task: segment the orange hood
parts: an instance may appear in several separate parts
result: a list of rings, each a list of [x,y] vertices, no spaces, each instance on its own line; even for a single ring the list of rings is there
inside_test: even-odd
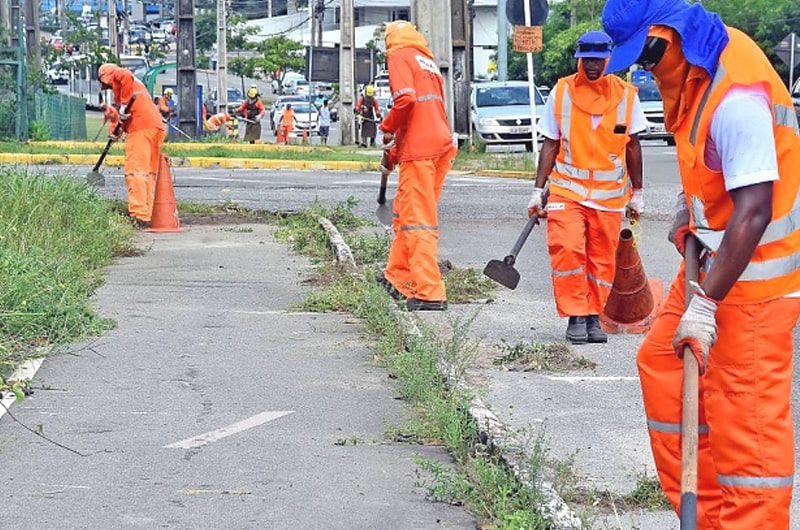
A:
[[[396,21],[387,24],[385,36],[387,57],[400,49],[409,48],[416,49],[433,60],[434,56],[429,47],[425,38],[411,23],[405,21]]]

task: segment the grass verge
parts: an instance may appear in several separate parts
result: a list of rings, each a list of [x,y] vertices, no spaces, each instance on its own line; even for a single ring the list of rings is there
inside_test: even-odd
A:
[[[89,298],[103,281],[102,268],[116,256],[134,253],[134,230],[122,217],[114,214],[111,205],[98,196],[89,188],[73,178],[47,176],[16,168],[0,167],[0,377],[5,378],[25,359],[42,354],[57,345],[62,345],[109,329],[114,323],[100,317],[90,303]]]

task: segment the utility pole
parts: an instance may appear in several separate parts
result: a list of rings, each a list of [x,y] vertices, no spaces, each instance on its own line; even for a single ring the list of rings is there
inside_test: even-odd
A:
[[[117,26],[117,17],[116,0],[108,0],[107,5],[107,15],[108,25],[109,45],[111,53],[114,57],[119,57],[119,36]]]
[[[445,109],[450,123],[451,130],[453,130],[454,122],[453,75],[452,69],[453,58],[451,18],[442,14],[452,13],[451,0],[411,0],[411,20],[426,39],[444,80]]]
[[[29,1],[25,3],[25,19],[26,33],[25,37],[26,43],[26,52],[29,64],[29,68],[33,71],[37,72],[41,71],[41,53],[40,36],[39,29],[38,2]]]
[[[59,27],[62,31],[62,34],[66,28],[66,21],[65,4],[65,0],[57,0],[57,7],[59,19]]]
[[[315,11],[315,15],[317,22],[316,44],[317,48],[322,46],[323,27],[324,22],[325,6],[325,0],[317,0],[316,5]]]
[[[507,0],[498,0],[497,7],[497,31],[498,35],[497,54],[497,81],[507,81],[508,52],[508,21],[506,17],[506,4]]]
[[[341,0],[340,35],[340,113],[341,145],[351,145],[354,140],[354,98],[356,88],[354,66],[355,57],[354,22],[354,0]]]
[[[471,29],[472,23],[468,0],[451,0],[452,61],[453,103],[453,109],[469,109],[472,74],[472,33]],[[461,112],[453,112],[452,120],[454,131],[463,137],[470,137],[470,117],[469,112]]]
[[[217,112],[226,112],[228,103],[227,98],[227,38],[226,15],[226,0],[218,0],[217,5],[217,29],[218,27],[217,39]]]
[[[123,10],[124,14],[123,23],[123,53],[129,53],[130,39],[130,26],[129,1],[127,0],[123,0]]]
[[[177,23],[177,87],[178,127],[187,134],[195,137],[198,133],[197,79],[195,61],[196,48],[195,35],[194,4],[193,0],[177,0],[175,4]]]

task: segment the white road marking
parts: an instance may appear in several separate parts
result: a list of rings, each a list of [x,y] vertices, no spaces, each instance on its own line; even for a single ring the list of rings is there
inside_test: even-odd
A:
[[[198,448],[231,435],[238,433],[290,414],[295,411],[266,411],[231,425],[190,438],[164,446],[164,448],[180,448],[187,449]]]
[[[562,381],[571,383],[588,381],[593,382],[625,381],[638,381],[640,377],[634,376],[598,376],[594,377],[590,376],[548,376],[547,378],[554,381]]]
[[[45,358],[41,357],[28,360],[21,364],[16,370],[8,379],[19,381],[32,380]],[[0,409],[0,416],[1,418],[12,405],[16,400],[16,395],[12,392],[8,391],[3,393],[2,406]]]

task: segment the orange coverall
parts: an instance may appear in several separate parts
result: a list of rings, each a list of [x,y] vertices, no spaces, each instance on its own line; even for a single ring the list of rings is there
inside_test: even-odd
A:
[[[115,103],[119,105],[126,105],[130,117],[123,122],[123,130],[126,134],[124,171],[128,193],[128,210],[130,215],[143,221],[150,222],[152,213],[156,178],[160,162],[161,146],[163,142],[164,125],[159,111],[154,104],[145,86],[127,69],[119,68],[112,73],[108,84],[112,87]]]
[[[397,145],[397,158],[400,164],[398,188],[394,202],[394,237],[385,273],[386,279],[404,296],[424,301],[446,301],[447,297],[437,260],[439,235],[438,216],[438,204],[446,174],[451,170],[457,149],[454,145],[444,105],[443,78],[423,36],[410,23],[399,21],[388,25],[386,33],[387,56],[391,90],[394,96],[394,104],[380,126],[382,132],[394,134]]]
[[[284,141],[279,143],[287,142],[288,144],[289,140],[289,135],[293,129],[295,120],[294,110],[291,108],[284,108],[278,126],[281,130],[281,139]]]

